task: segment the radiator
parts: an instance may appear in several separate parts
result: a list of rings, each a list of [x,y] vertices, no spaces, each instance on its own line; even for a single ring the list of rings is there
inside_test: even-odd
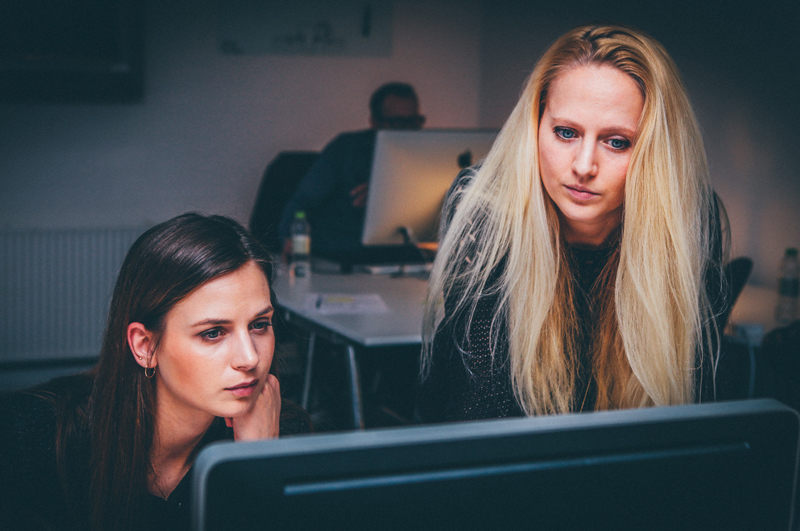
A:
[[[118,271],[130,246],[145,229],[140,228],[0,231],[0,362],[59,360],[98,356],[110,300]]]

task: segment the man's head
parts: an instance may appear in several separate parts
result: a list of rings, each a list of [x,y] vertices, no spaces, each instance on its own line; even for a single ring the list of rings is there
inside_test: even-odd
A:
[[[413,87],[406,83],[393,82],[382,85],[374,92],[370,99],[370,123],[373,129],[420,130],[425,121],[425,117],[419,114],[419,105],[417,95]]]

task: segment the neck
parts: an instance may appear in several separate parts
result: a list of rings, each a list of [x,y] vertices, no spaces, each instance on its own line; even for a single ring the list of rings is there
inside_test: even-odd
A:
[[[577,247],[590,248],[599,248],[604,246],[612,233],[619,227],[621,220],[618,218],[600,223],[591,224],[577,223],[573,221],[566,220],[560,216],[562,225],[563,237],[569,245]]]
[[[151,493],[166,499],[191,467],[194,450],[207,431],[214,419],[210,414],[201,419],[187,415],[177,415],[172,411],[157,406],[156,427],[150,454],[150,459],[152,467],[152,474],[149,480],[149,489]]]

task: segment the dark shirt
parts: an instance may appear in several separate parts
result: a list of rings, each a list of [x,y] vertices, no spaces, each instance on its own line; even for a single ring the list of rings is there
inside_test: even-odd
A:
[[[466,316],[456,315],[454,319],[446,320],[434,336],[432,368],[419,390],[417,413],[423,422],[436,422],[524,416],[513,392],[508,355],[508,343],[504,317],[499,320],[501,326],[495,345],[491,334],[493,320],[496,315],[499,295],[481,296],[474,313],[465,338]],[[596,391],[591,374],[590,348],[591,330],[595,308],[590,294],[593,286],[614,248],[599,249],[572,249],[568,251],[573,265],[575,308],[578,319],[576,394],[577,408],[582,411],[594,410]],[[455,297],[445,301],[445,315],[453,315]],[[499,270],[490,278],[491,283],[499,279]]]
[[[300,183],[294,195],[284,210],[279,229],[279,237],[284,240],[290,236],[290,226],[296,211],[304,211],[311,226],[312,252],[351,251],[360,248],[365,212],[365,207],[355,207],[350,192],[356,187],[369,181],[377,131],[371,129],[340,134],[326,146],[318,159]]]
[[[87,401],[92,382],[84,374],[55,380],[38,388],[33,392],[19,392],[0,397],[0,528],[10,530],[82,530],[88,528],[88,488],[89,442],[86,436],[76,436],[77,443],[69,446],[73,450],[65,455],[66,467],[63,474],[59,473],[56,458],[56,432],[58,424],[58,404],[42,397],[40,393],[72,386],[81,388],[78,393],[80,401]],[[148,493],[142,515],[143,529],[154,530],[188,530],[190,526],[190,490],[192,471],[190,469],[166,500]],[[216,419],[202,440],[198,449],[216,441],[233,439],[233,432],[222,419]],[[302,414],[284,416],[282,411],[280,435],[309,432],[309,425]],[[297,407],[285,403],[283,410]]]

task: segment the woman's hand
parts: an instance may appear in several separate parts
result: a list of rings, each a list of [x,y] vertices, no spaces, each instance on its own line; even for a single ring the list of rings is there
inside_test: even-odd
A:
[[[237,417],[225,419],[228,427],[232,427],[234,431],[234,440],[239,441],[254,440],[278,437],[281,406],[280,384],[276,376],[268,373],[266,381],[258,397],[249,411]]]

